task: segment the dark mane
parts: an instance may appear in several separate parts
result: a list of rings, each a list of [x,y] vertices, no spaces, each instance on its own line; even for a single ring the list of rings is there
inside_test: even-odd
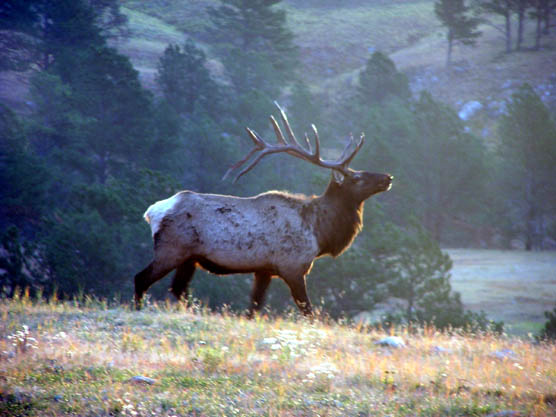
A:
[[[350,246],[354,239],[361,230],[363,226],[363,213],[364,203],[350,199],[345,193],[342,193],[338,186],[332,181],[326,192],[321,196],[314,198],[304,206],[301,211],[301,215],[307,224],[313,225],[313,229],[316,236],[320,250],[318,256],[330,255],[334,257],[338,256]]]

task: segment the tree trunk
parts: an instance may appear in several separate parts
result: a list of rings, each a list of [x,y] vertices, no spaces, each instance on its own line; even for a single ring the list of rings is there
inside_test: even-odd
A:
[[[441,213],[437,213],[437,214],[434,219],[434,221],[432,225],[433,227],[432,234],[434,239],[438,242],[440,242],[441,237],[443,228],[444,220],[443,216]]]
[[[411,290],[411,294],[407,300],[408,302],[406,313],[406,316],[408,323],[412,322],[413,320],[414,300],[415,297],[413,293],[413,290]]]
[[[99,160],[99,164],[98,179],[100,184],[104,185],[106,182],[108,174],[108,152],[105,151],[100,155]]]
[[[525,10],[525,6],[521,0],[519,3],[518,14],[518,18],[517,39],[517,43],[516,48],[518,51],[521,50],[522,41],[523,41],[524,22]]]
[[[506,47],[506,53],[510,53],[512,48],[511,35],[511,12],[509,11],[508,10],[505,16],[505,27]]]
[[[536,192],[538,184],[536,184],[534,180],[530,180],[526,185],[526,201],[528,206],[527,211],[527,215],[525,229],[526,227],[526,249],[528,251],[539,248],[539,234],[538,228],[539,214],[542,210],[538,210],[538,197]]]
[[[539,7],[537,10],[536,23],[536,29],[535,44],[534,49],[539,51],[540,47],[540,42],[542,34],[542,19],[543,19],[541,11]]]
[[[535,248],[535,216],[536,218],[534,202],[530,204],[526,221],[526,243],[525,247],[528,252]]]
[[[544,26],[543,30],[543,34],[548,35],[550,32],[550,17],[552,12],[552,8],[550,4],[546,4],[544,9],[543,12]]]
[[[446,67],[449,68],[451,67],[452,52],[453,46],[453,34],[451,29],[449,29],[447,38],[448,42],[447,56],[446,63]]]

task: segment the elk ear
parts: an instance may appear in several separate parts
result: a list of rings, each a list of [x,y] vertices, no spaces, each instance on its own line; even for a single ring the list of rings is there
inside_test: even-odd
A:
[[[332,170],[333,178],[334,180],[337,184],[342,185],[344,181],[345,177],[342,173],[336,170]]]

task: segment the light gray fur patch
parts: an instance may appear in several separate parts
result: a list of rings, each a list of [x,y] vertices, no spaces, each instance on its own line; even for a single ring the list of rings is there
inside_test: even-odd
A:
[[[151,205],[146,211],[143,216],[147,222],[151,225],[152,237],[159,230],[160,224],[165,215],[174,208],[177,203],[180,199],[180,194],[182,193],[178,193],[173,196],[167,199],[159,201]]]

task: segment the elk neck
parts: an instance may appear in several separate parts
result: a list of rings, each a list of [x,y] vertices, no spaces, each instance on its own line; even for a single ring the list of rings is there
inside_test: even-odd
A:
[[[357,234],[361,231],[363,224],[363,214],[364,202],[356,200],[332,179],[323,195],[314,197],[303,207],[301,215],[307,223],[312,225],[320,250],[318,256],[330,255],[334,257],[339,255],[350,246]]]

